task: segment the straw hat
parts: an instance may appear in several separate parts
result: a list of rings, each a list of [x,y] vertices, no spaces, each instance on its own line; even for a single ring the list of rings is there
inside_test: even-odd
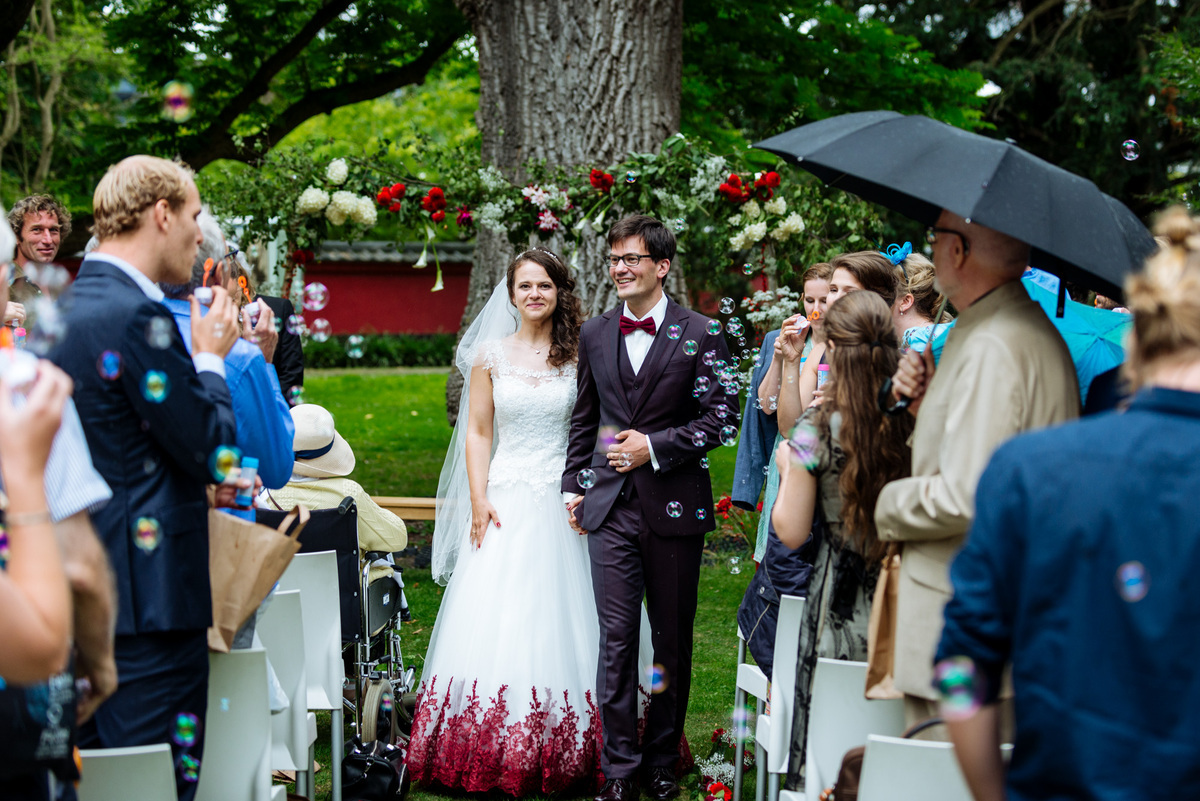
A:
[[[329,411],[317,404],[300,404],[290,409],[295,429],[293,447],[295,459],[293,472],[298,475],[314,477],[341,477],[349,475],[355,467],[355,456],[347,441],[336,431],[333,417]]]

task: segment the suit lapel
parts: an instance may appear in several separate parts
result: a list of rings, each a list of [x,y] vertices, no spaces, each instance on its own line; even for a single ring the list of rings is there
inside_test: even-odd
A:
[[[619,326],[619,314],[623,305],[609,312],[602,330],[602,347],[603,357],[601,366],[592,368],[597,375],[597,386],[608,387],[617,400],[627,419],[632,418],[632,413],[627,395],[619,374],[618,359],[620,355],[619,342],[620,333]],[[604,379],[600,380],[601,371]]]
[[[687,332],[687,316],[683,309],[669,297],[661,331],[656,332],[654,340],[637,376],[642,379],[642,388],[634,403],[633,415],[636,416],[652,393],[652,386],[657,383],[657,378],[681,340],[685,339]],[[670,339],[666,334],[666,329],[673,324],[679,324],[683,332],[680,339]]]

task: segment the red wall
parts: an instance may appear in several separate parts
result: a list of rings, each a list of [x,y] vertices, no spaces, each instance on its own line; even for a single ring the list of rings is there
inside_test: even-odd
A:
[[[333,334],[373,333],[452,333],[458,330],[467,301],[470,263],[442,263],[444,289],[431,293],[436,277],[436,269],[432,262],[424,269],[415,269],[411,265],[396,263],[322,261],[305,269],[306,282],[321,281],[329,290],[329,304],[319,312],[305,312],[310,327],[313,319],[323,317],[331,322]]]

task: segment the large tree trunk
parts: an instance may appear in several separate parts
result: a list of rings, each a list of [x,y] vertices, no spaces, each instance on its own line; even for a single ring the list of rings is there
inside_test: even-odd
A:
[[[679,128],[682,60],[682,0],[455,0],[472,25],[479,54],[480,102],[477,120],[481,132],[483,163],[494,165],[518,182],[523,181],[522,166],[532,158],[554,165],[607,165],[633,151],[651,152]],[[588,230],[578,254],[564,253],[574,272],[585,313],[593,315],[615,304],[615,291],[607,277],[605,238]],[[502,277],[514,250],[502,236],[480,230],[462,329],[472,321]],[[447,387],[447,407],[453,424],[462,380],[453,372]],[[669,286],[678,300],[686,301],[677,269]],[[565,248],[561,237],[542,243],[562,253]]]

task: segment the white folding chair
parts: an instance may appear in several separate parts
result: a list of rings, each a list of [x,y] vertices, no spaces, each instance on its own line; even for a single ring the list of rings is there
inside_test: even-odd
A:
[[[210,669],[204,750],[196,796],[196,801],[268,801],[272,796],[270,763],[271,737],[266,652],[259,647],[227,653],[210,653]]]
[[[780,607],[773,653],[773,679],[770,689],[771,714],[766,717],[765,735],[769,801],[778,801],[782,776],[786,775],[789,765],[793,707],[795,700],[795,684],[800,632],[804,611],[804,599],[796,596],[784,595],[780,597]]]
[[[790,737],[791,708],[794,698],[795,672],[797,657],[799,628],[803,613],[804,598],[784,595],[781,600],[773,652],[773,672],[776,682],[785,681],[786,701],[782,695],[777,702],[775,689],[758,666],[745,664],[745,640],[739,626],[739,659],[735,700],[735,710],[742,710],[747,692],[756,698],[755,742],[757,775],[756,790],[756,801],[762,801],[769,791],[770,801],[777,801],[779,789],[779,773],[786,773],[788,761],[788,741]],[[740,801],[743,776],[744,741],[742,734],[747,728],[737,724],[737,744],[735,752],[734,800]],[[782,746],[775,744],[775,750],[783,752],[772,759],[773,730],[780,733],[784,728],[788,731],[781,734]],[[764,703],[769,696],[772,706],[771,715],[765,714]],[[772,722],[781,706],[786,707],[774,728]],[[782,764],[782,769],[771,770],[771,764]]]
[[[814,673],[807,730],[805,794],[808,801],[818,801],[821,791],[834,783],[845,752],[851,748],[864,745],[871,734],[898,735],[904,732],[904,713],[902,700],[866,700],[865,693],[867,663],[819,658]]]
[[[331,712],[331,764],[333,801],[342,801],[341,770],[344,748],[342,687],[344,670],[341,653],[341,626],[336,551],[296,554],[279,582],[279,591],[300,590],[301,594],[308,710],[327,710]],[[313,760],[310,748],[309,764]]]
[[[315,714],[308,711],[301,591],[296,590],[276,592],[269,606],[259,617],[257,631],[289,703],[288,709],[271,716],[272,739],[271,770],[296,771],[296,794],[308,797],[314,796],[315,785],[310,756],[316,735]]]
[[[176,781],[171,748],[166,742],[154,745],[100,749],[81,749],[81,777],[77,792],[80,801],[126,801],[131,798],[146,801],[176,801]]]
[[[972,796],[966,783],[951,743],[926,741],[871,734],[867,739],[859,788],[859,801],[972,801]],[[1012,744],[1001,745],[1002,757],[1006,760],[1011,754]]]
[[[745,636],[739,625],[737,630],[738,638],[738,659],[735,688],[734,720],[735,746],[733,801],[741,801],[744,767],[744,755],[746,735],[750,728],[739,718],[744,712],[747,694],[755,699],[756,721],[764,716],[764,705],[768,696],[769,682],[759,666],[745,663],[746,649]],[[762,745],[755,737],[755,757],[757,769],[756,801],[764,801],[766,760]]]

